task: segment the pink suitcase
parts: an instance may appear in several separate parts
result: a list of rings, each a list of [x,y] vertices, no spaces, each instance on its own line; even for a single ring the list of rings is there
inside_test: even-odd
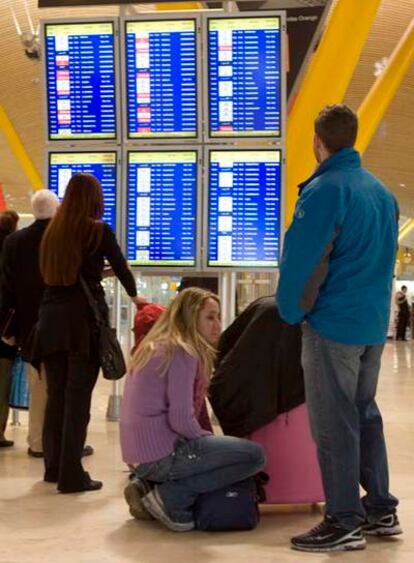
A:
[[[303,404],[285,414],[280,415],[272,422],[250,435],[250,439],[261,444],[265,449],[268,461],[265,471],[270,475],[270,480],[266,488],[267,504],[299,504],[325,502],[320,472],[317,457],[316,447],[311,436],[306,404]]]

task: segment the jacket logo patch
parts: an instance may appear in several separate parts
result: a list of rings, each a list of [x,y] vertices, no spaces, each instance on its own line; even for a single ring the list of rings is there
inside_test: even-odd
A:
[[[295,212],[295,217],[299,219],[301,219],[305,216],[305,212],[302,207],[298,207],[296,211]]]

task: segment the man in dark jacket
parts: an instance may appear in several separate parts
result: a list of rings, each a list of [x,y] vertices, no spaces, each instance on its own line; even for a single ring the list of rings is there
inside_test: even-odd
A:
[[[45,189],[37,191],[32,198],[32,209],[36,220],[29,227],[22,229],[9,236],[4,244],[3,255],[2,303],[0,314],[2,319],[14,311],[12,326],[16,342],[20,348],[23,359],[29,362],[30,354],[28,348],[29,338],[37,319],[39,306],[42,298],[44,286],[38,265],[40,244],[44,232],[59,203],[57,196],[49,190]],[[27,370],[30,395],[28,450],[29,455],[36,457],[42,457],[42,435],[44,415],[47,397],[46,384],[46,377],[28,363]]]
[[[1,295],[0,324],[4,324],[4,320],[10,315],[10,311],[14,311],[12,323],[12,332],[7,331],[7,336],[13,336],[20,349],[23,360],[30,362],[30,336],[38,318],[39,307],[43,296],[44,284],[39,267],[39,255],[41,240],[50,220],[54,215],[59,205],[59,201],[56,195],[48,189],[38,190],[33,196],[31,202],[35,221],[28,227],[16,232],[8,237],[4,245],[3,254],[3,273]],[[28,454],[32,457],[43,458],[42,435],[47,398],[46,377],[42,365],[40,372],[27,362],[27,369],[30,397],[29,415]],[[92,446],[85,446],[83,455],[90,455],[94,452]]]
[[[258,299],[249,305],[222,334],[219,344],[217,366],[209,390],[209,398],[214,412],[225,434],[243,437],[271,422],[278,414],[289,411],[305,401],[303,374],[301,364],[301,332],[300,325],[290,326],[282,320],[276,306],[274,297],[264,297]]]

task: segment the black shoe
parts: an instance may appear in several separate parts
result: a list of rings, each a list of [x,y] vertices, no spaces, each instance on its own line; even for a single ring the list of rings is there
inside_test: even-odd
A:
[[[44,456],[43,452],[33,450],[29,447],[27,451],[27,453],[30,457],[37,458],[43,458]]]
[[[403,532],[399,522],[398,516],[394,513],[389,513],[371,522],[368,520],[362,525],[362,529],[363,533],[368,535],[375,536],[393,536],[402,534]]]
[[[0,448],[5,448],[12,447],[14,445],[14,441],[4,439],[0,441]]]
[[[362,533],[362,528],[359,526],[352,530],[347,530],[334,523],[330,518],[326,517],[320,524],[306,533],[295,537],[291,539],[292,547],[297,550],[309,552],[328,552],[337,551],[360,550],[366,548],[366,541]]]
[[[88,445],[85,445],[82,452],[82,457],[86,457],[94,454],[94,450],[92,446]]]
[[[100,481],[90,479],[89,473],[85,472],[84,474],[85,478],[84,484],[80,487],[70,488],[66,489],[58,488],[59,492],[63,494],[66,494],[82,492],[95,491],[99,490],[103,487],[103,483]]]

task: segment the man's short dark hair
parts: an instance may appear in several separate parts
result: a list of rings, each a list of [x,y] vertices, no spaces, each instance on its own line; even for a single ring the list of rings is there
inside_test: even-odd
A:
[[[347,106],[342,104],[326,106],[319,114],[315,121],[315,132],[319,137],[327,149],[331,154],[335,153],[344,148],[354,147],[358,130],[358,119],[356,114]]]
[[[403,285],[401,288],[401,290],[405,290],[403,289],[407,290],[407,286]]]

